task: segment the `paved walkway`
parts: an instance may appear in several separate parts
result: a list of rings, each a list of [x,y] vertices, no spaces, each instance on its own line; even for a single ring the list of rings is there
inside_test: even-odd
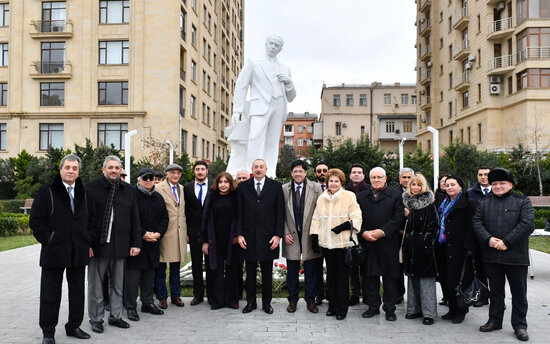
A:
[[[510,297],[506,300],[508,308],[502,330],[486,334],[479,332],[477,328],[487,320],[488,307],[473,308],[463,323],[458,325],[439,319],[431,326],[422,326],[421,319],[405,320],[405,305],[397,306],[398,321],[394,322],[385,321],[383,315],[369,319],[360,318],[365,305],[351,307],[347,317],[343,322],[325,316],[326,303],[321,306],[319,314],[311,314],[305,308],[305,303],[300,300],[296,314],[286,313],[287,300],[283,299],[273,300],[274,314],[268,315],[259,310],[243,315],[240,310],[223,309],[212,312],[205,303],[194,307],[189,306],[189,298],[184,299],[186,306],[182,308],[170,306],[162,317],[141,313],[141,321],[137,323],[131,322],[131,329],[123,330],[105,324],[105,333],[99,334],[91,333],[86,314],[82,328],[93,336],[89,341],[65,337],[63,325],[67,318],[67,296],[65,288],[56,338],[57,343],[103,344],[138,343],[228,343],[247,342],[251,343],[291,341],[295,343],[491,343],[518,343],[510,326]],[[38,323],[40,269],[38,265],[40,245],[35,245],[0,253],[0,343],[40,343],[42,336]],[[550,255],[532,250],[535,279],[528,279],[528,291],[529,305],[528,320],[531,343],[550,343]],[[439,316],[447,311],[446,307],[439,306]]]

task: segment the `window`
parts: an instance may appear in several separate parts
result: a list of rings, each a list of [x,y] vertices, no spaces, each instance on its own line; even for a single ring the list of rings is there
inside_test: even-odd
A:
[[[40,83],[41,96],[40,101],[41,106],[64,106],[64,83],[62,82],[60,83]]]
[[[293,143],[293,137],[286,137],[285,140],[285,145],[293,145],[294,141]]]
[[[195,82],[196,84],[197,74],[197,66],[196,62],[192,60],[191,63],[191,80]]]
[[[482,141],[482,127],[481,123],[478,123],[478,143],[481,143]]]
[[[384,93],[384,104],[386,105],[391,104],[391,94],[386,93],[385,95]]]
[[[481,89],[481,85],[482,84],[478,83],[478,102],[481,102],[481,91],[482,93]]]
[[[527,18],[550,18],[550,3],[546,0],[517,0],[517,10],[518,24],[522,21]]]
[[[518,89],[529,88],[546,88],[550,87],[550,69],[530,68],[518,74]]]
[[[201,155],[204,159],[205,158],[206,148],[206,140],[204,139],[202,139],[201,151]]]
[[[129,58],[129,41],[99,41],[99,64],[128,64]]]
[[[467,127],[467,144],[471,144],[471,128],[469,127]]]
[[[360,134],[363,135],[365,134],[365,126],[363,125],[361,126],[360,127]]]
[[[453,72],[449,73],[449,90],[453,88],[453,73],[451,73]]]
[[[50,1],[46,2],[42,2],[42,22],[40,23],[39,32],[61,32],[65,29],[66,15],[66,2],[62,1],[57,1],[53,2]]]
[[[460,143],[462,143],[463,145],[464,141],[464,129],[461,128],[460,131]]]
[[[187,153],[187,138],[188,134],[187,131],[182,129],[181,132],[181,148],[182,152]]]
[[[309,134],[313,133],[313,127],[312,125],[308,125],[306,128],[306,132]]]
[[[9,26],[9,3],[1,3],[0,6],[0,26]]]
[[[513,79],[510,75],[510,77],[508,77],[507,82],[508,80],[507,84],[508,88],[508,93],[510,96],[513,92]]]
[[[206,123],[206,105],[203,101],[202,106],[202,123]]]
[[[440,38],[440,44],[439,49],[443,49],[444,42],[443,38]]]
[[[387,121],[385,124],[386,128],[386,132],[388,133],[392,132],[391,133],[395,132],[395,122],[393,121]]]
[[[181,117],[185,117],[185,89],[184,87],[180,85],[179,90],[179,113]]]
[[[524,71],[517,74],[516,73],[517,83],[517,90],[519,91],[525,88],[527,88],[527,70]]]
[[[450,146],[453,142],[453,131],[451,130],[449,130],[449,144]]]
[[[191,117],[196,118],[196,97],[192,95],[190,101],[191,113]]]
[[[448,106],[449,118],[452,118],[453,114],[453,105],[452,101],[448,103]]]
[[[412,105],[416,105],[417,103],[417,97],[416,95],[412,95],[411,98],[411,103]]]
[[[335,129],[336,135],[342,135],[342,129],[341,131],[342,126],[341,122],[336,122],[335,125]]]
[[[453,60],[452,59],[453,53],[453,45],[451,45],[453,44],[449,45],[449,61]]]
[[[411,133],[412,131],[412,121],[403,121],[403,132],[406,133]]]
[[[465,91],[462,95],[462,102],[463,108],[464,108],[468,107],[469,103],[469,91]]]
[[[8,52],[8,43],[0,43],[0,55],[1,53],[0,60],[0,66],[8,66],[9,55]]]
[[[203,38],[203,43],[202,48],[203,46],[202,53],[203,57],[207,58],[206,57],[207,45],[206,38]]]
[[[181,37],[185,42],[186,38],[186,13],[182,8],[180,11],[180,33]]]
[[[312,139],[307,139],[306,142],[307,147],[308,146],[312,146]]]
[[[0,83],[0,106],[7,106],[8,88],[8,84],[6,83]]]
[[[98,138],[97,142],[98,146],[103,145],[111,146],[112,144],[117,150],[125,149],[124,144],[124,136],[128,131],[128,123],[98,123]]]
[[[360,106],[367,106],[367,95],[365,94],[360,94],[359,103]]]
[[[409,95],[407,94],[401,94],[401,104],[406,105],[408,104],[408,99]]]
[[[197,8],[197,0],[192,0],[192,4],[191,5],[194,11],[195,10],[196,12]]]
[[[197,30],[195,26],[193,25],[192,24],[191,38],[191,42],[193,46],[196,46],[197,36]]]
[[[202,72],[202,89],[205,90],[206,90],[206,72],[204,69]]]
[[[98,95],[99,93],[98,105],[128,105],[128,82],[99,82],[98,85],[99,90]]]
[[[197,156],[197,140],[198,140],[197,136],[193,135],[192,138],[192,156],[195,157]]]
[[[285,125],[284,127],[285,133],[292,133],[293,131],[293,125]]]
[[[302,146],[304,145],[304,140],[302,139],[298,139],[297,142],[297,146],[301,147]]]
[[[5,151],[7,148],[7,124],[5,123],[0,123],[0,149],[1,151]]]
[[[57,73],[61,72],[64,68],[65,52],[65,42],[42,42],[41,45],[41,60],[40,73]]]
[[[333,106],[338,107],[341,105],[340,95],[334,95],[333,98]]]
[[[128,0],[120,1],[122,0],[107,0],[105,1],[100,1],[100,23],[128,23],[130,15],[130,1]]]
[[[47,124],[41,123],[39,126],[39,149],[44,151],[48,149],[48,147],[57,148],[63,148],[63,140],[64,124]]]
[[[349,106],[353,106],[354,104],[354,99],[352,94],[348,94],[347,96],[346,94],[346,105]]]
[[[303,125],[299,125],[298,124],[297,129],[298,127],[297,132],[301,134],[302,132],[303,134],[304,127]]]

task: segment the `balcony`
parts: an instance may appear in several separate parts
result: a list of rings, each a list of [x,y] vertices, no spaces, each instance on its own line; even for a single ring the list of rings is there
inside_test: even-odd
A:
[[[514,30],[514,17],[509,17],[507,18],[501,19],[493,22],[490,27],[489,30],[488,40],[501,40],[509,38],[513,34]]]
[[[543,46],[541,47],[527,47],[518,52],[517,63],[519,63],[525,60],[532,59],[550,59],[550,46]]]
[[[430,68],[421,72],[421,78],[420,76],[421,85],[425,86],[431,82],[431,68]]]
[[[180,69],[180,79],[183,81],[185,81],[186,77],[186,72],[182,69]]]
[[[517,54],[508,55],[496,57],[490,60],[488,64],[488,75],[497,75],[506,73],[513,70],[517,61]]]
[[[469,45],[469,41],[466,39],[455,43],[454,48],[453,47],[454,51],[453,57],[455,61],[456,60],[460,61],[470,53]]]
[[[34,32],[30,31],[30,36],[35,39],[44,38],[71,38],[73,35],[73,26],[72,21],[58,20],[42,20],[38,21],[31,21],[31,24],[34,28]]]
[[[464,71],[466,72],[460,73],[455,77],[454,90],[459,92],[469,88],[470,86],[469,75],[469,71]]]
[[[285,137],[292,137],[294,136],[294,132],[293,130],[289,131],[288,132],[285,128],[283,135]]]
[[[421,13],[425,13],[429,11],[431,7],[431,0],[421,0],[420,7],[420,11]]]
[[[467,26],[469,22],[468,7],[464,7],[456,13],[454,14],[453,19],[453,29],[456,30],[462,30],[467,27]]]
[[[68,61],[36,61],[31,65],[31,69],[30,76],[34,79],[68,79],[72,77],[72,64]]]
[[[420,35],[423,37],[425,37],[429,35],[431,31],[431,23],[430,19],[422,19],[421,23],[420,24]]]
[[[431,58],[431,49],[430,45],[426,45],[421,47],[421,52],[420,59],[423,61],[425,61]]]
[[[420,106],[421,109],[424,110],[431,109],[432,104],[431,103],[431,97],[429,96],[423,96],[425,97],[421,97]]]

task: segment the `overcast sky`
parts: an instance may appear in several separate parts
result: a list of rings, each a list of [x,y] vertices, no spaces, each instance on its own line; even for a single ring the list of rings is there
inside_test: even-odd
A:
[[[323,82],[329,85],[348,83],[370,84],[374,81],[385,83],[415,83],[415,28],[416,6],[414,0],[245,0],[245,35],[244,48],[245,58],[260,57],[264,55],[265,38],[270,34],[277,34],[283,37],[285,44],[282,51],[278,56],[279,61],[290,67],[297,94],[296,98],[289,106],[289,111],[319,113],[321,109],[320,96]]]

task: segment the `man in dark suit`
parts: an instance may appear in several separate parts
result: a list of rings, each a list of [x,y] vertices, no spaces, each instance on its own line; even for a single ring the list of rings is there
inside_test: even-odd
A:
[[[246,283],[247,303],[242,313],[248,313],[257,308],[256,301],[256,270],[257,262],[260,262],[262,277],[262,309],[268,314],[273,314],[273,309],[271,305],[272,293],[272,278],[273,260],[279,257],[279,242],[284,233],[285,212],[284,207],[284,197],[281,184],[266,177],[267,167],[264,159],[255,159],[252,165],[253,178],[239,184],[238,190],[239,214],[237,228],[238,241],[245,253],[247,278]]]
[[[193,298],[190,304],[193,306],[200,304],[204,299],[204,289],[203,272],[202,268],[203,262],[202,244],[200,241],[200,232],[202,223],[203,207],[208,191],[213,183],[207,179],[208,171],[208,164],[204,161],[200,160],[194,163],[193,168],[195,179],[184,186],[185,213],[187,226],[187,232],[191,255],[193,283]]]
[[[40,308],[39,323],[43,333],[43,344],[55,344],[54,334],[58,320],[62,291],[63,274],[65,270],[69,292],[69,317],[65,327],[66,335],[83,339],[91,337],[80,329],[84,312],[84,305],[85,267],[89,262],[90,238],[89,227],[90,211],[85,193],[84,186],[79,176],[81,161],[77,155],[69,154],[62,159],[60,165],[60,172],[54,177],[54,181],[41,187],[36,194],[32,207],[29,224],[35,237],[42,245],[40,260],[40,265],[42,269],[40,295]]]

